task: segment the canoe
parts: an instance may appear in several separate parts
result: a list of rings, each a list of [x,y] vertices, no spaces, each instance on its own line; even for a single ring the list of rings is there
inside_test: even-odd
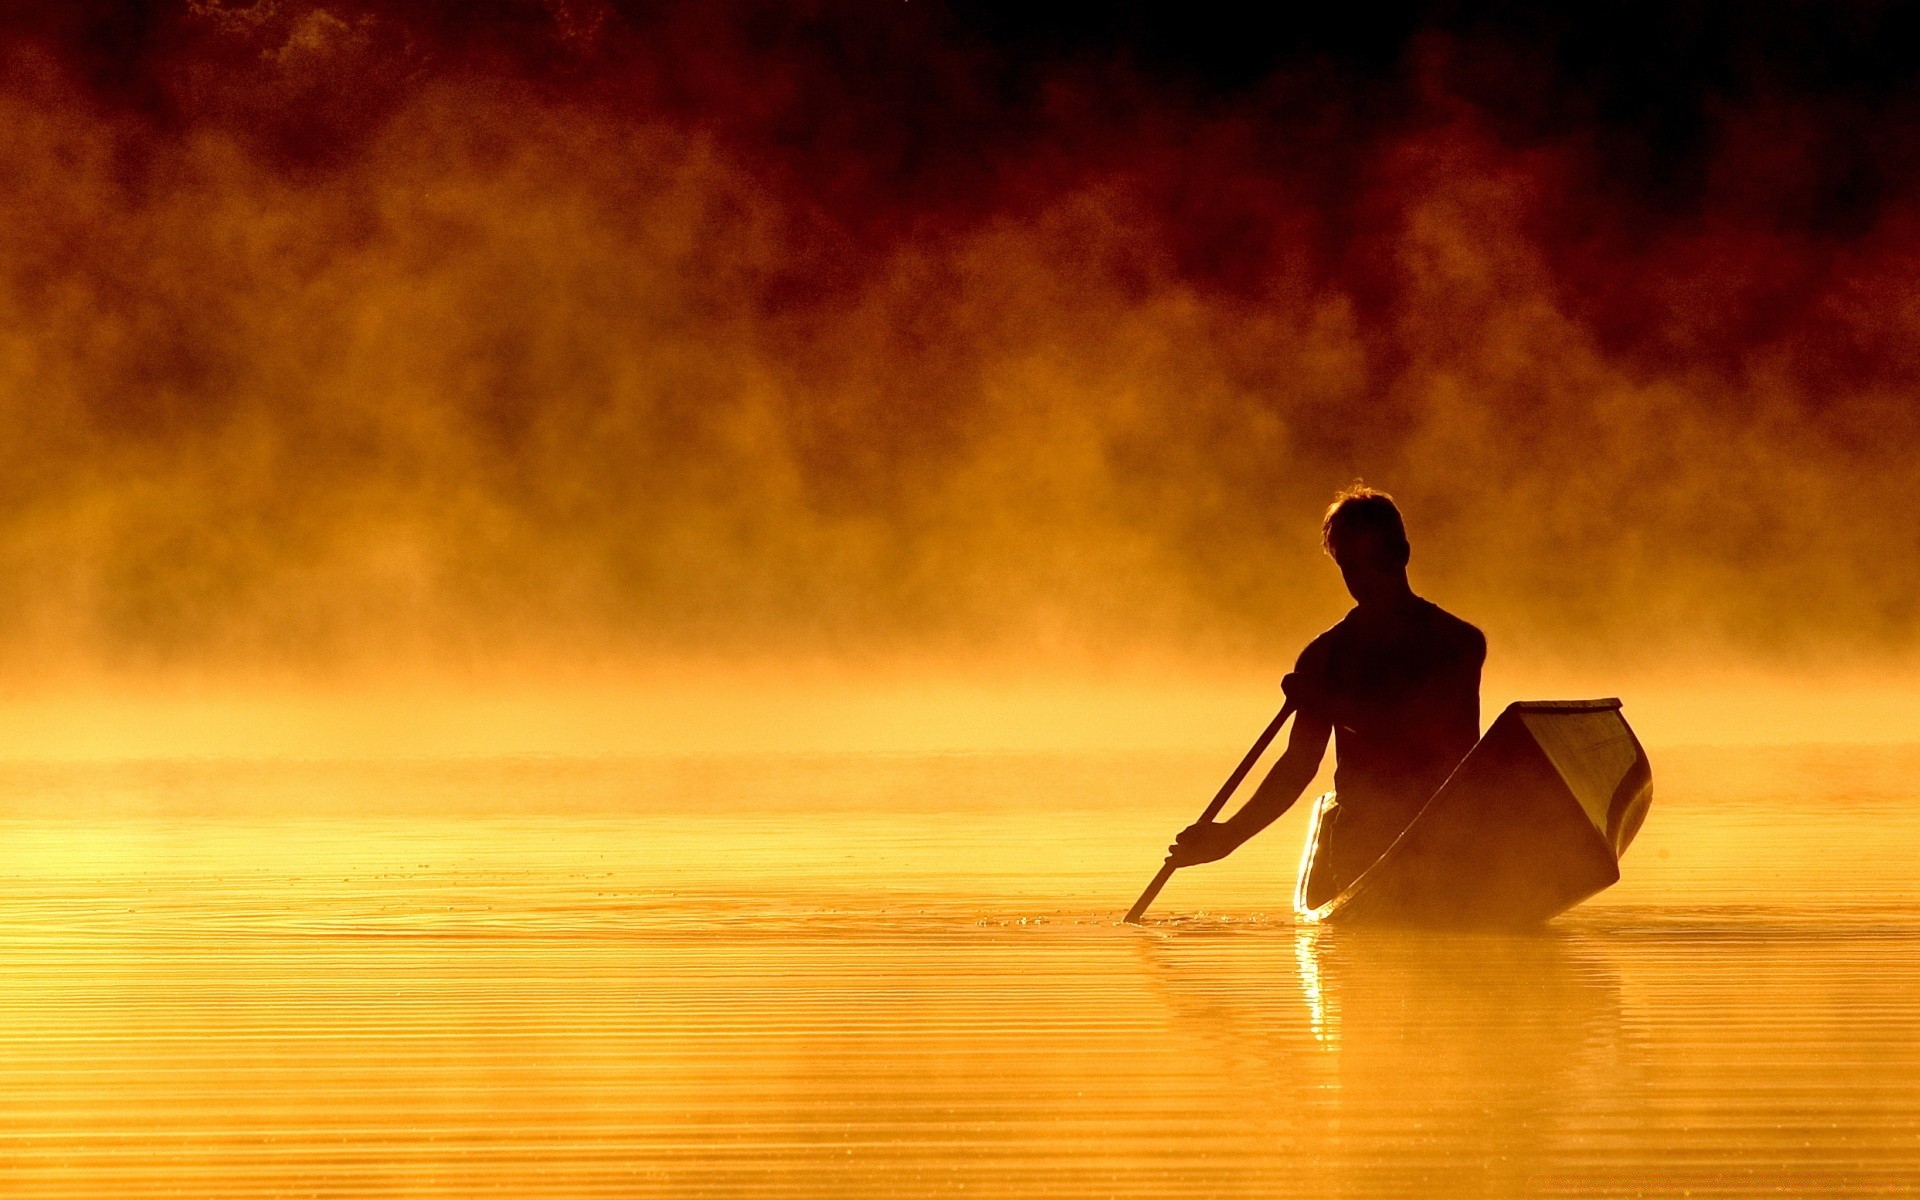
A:
[[[1644,750],[1621,714],[1618,698],[1584,701],[1530,701],[1510,704],[1394,843],[1343,891],[1316,907],[1305,906],[1306,885],[1321,832],[1320,807],[1315,809],[1295,905],[1301,919],[1311,921],[1489,927],[1542,923],[1618,881],[1620,858],[1643,823],[1652,798],[1651,770]]]

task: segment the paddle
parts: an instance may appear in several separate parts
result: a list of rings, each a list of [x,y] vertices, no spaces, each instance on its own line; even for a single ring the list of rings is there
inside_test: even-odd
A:
[[[1253,744],[1250,750],[1216,794],[1198,819],[1198,823],[1210,822],[1219,812],[1260,757],[1294,710],[1294,703],[1290,698]],[[1123,919],[1126,923],[1139,924],[1147,910],[1178,868],[1169,856],[1166,862]]]

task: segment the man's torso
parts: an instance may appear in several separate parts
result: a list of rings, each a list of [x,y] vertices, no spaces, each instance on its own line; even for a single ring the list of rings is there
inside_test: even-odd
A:
[[[1339,814],[1336,836],[1343,858],[1356,857],[1369,862],[1394,839],[1475,743],[1479,733],[1478,689],[1486,642],[1478,630],[1427,601],[1415,598],[1382,612],[1356,609],[1306,647],[1296,667],[1294,689],[1304,712],[1328,721],[1333,726],[1337,759],[1335,783]]]

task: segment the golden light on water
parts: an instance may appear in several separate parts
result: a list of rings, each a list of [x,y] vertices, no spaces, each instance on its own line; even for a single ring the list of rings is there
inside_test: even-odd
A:
[[[6,1023],[0,1082],[9,1188],[26,1195],[160,1195],[191,1179],[208,1194],[366,1194],[893,1196],[907,1177],[928,1194],[1358,1193],[1570,1194],[1630,1186],[1725,1195],[1902,1187],[1913,1166],[1912,850],[1920,843],[1912,750],[1738,750],[1665,753],[1670,801],[1635,846],[1626,880],[1537,938],[1294,928],[1285,907],[1297,815],[1214,873],[1179,878],[1163,901],[1169,920],[1144,932],[1114,924],[1139,880],[1142,844],[1165,838],[1164,798],[1206,789],[1218,763],[1207,753],[478,760],[399,763],[171,763],[14,766],[4,770]],[[1808,813],[1800,797],[1824,784],[1826,804]]]

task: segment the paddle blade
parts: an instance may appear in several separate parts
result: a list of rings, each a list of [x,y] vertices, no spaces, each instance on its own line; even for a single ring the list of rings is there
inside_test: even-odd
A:
[[[1178,868],[1170,861],[1165,863],[1128,912],[1124,919],[1125,923],[1134,924],[1142,923],[1145,913]]]

